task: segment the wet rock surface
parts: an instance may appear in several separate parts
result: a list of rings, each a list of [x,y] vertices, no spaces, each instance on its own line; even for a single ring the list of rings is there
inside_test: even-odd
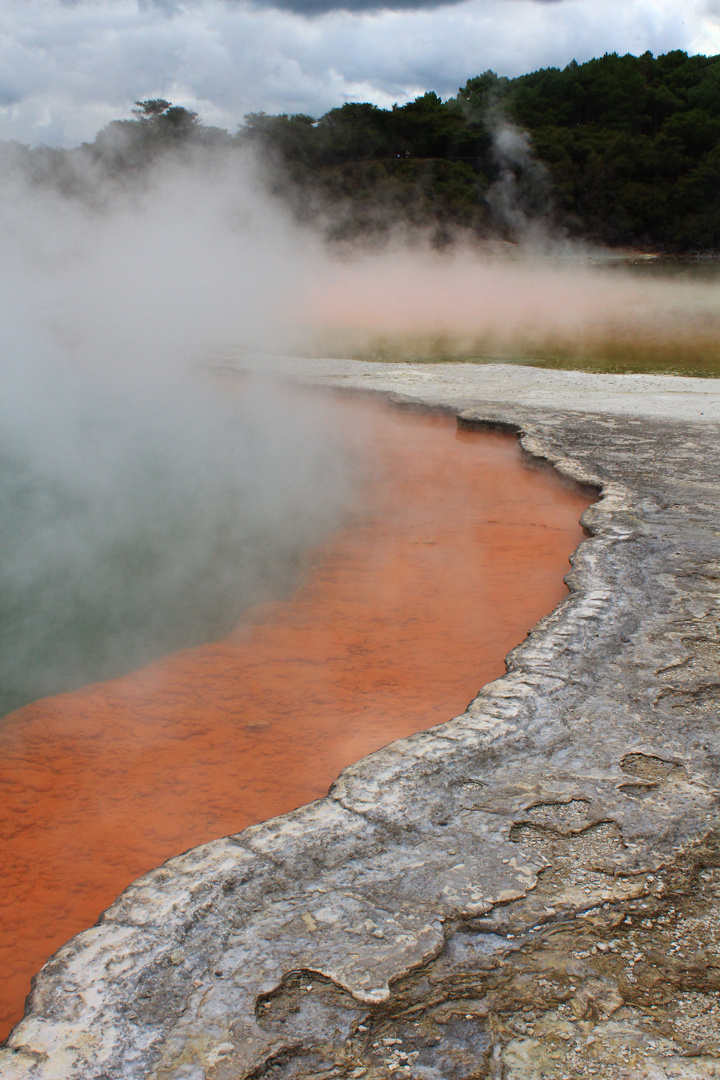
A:
[[[714,422],[720,391],[706,385],[702,403],[643,400],[642,415],[632,415],[572,381],[573,410],[532,399],[518,367],[501,382],[513,391],[503,402],[472,373],[412,378],[412,370],[328,362],[293,370],[303,380],[403,393],[398,402],[452,408],[464,424],[510,424],[518,429],[528,456],[602,492],[583,519],[589,535],[572,558],[569,597],[508,656],[508,675],[484,688],[460,718],[387,747],[345,770],[324,800],[173,859],[127,889],[95,927],[70,941],[37,976],[26,1017],[0,1052],[0,1076],[11,1078],[239,1080],[252,1077],[435,1080],[720,1077],[720,449]]]

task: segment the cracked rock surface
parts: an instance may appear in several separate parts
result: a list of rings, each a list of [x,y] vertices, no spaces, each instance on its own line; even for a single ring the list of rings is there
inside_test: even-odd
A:
[[[514,426],[529,456],[602,493],[582,519],[590,536],[571,557],[570,595],[507,657],[508,675],[482,689],[464,715],[381,750],[345,770],[324,800],[177,857],[132,884],[94,926],[65,945],[38,974],[25,1017],[0,1053],[2,1080],[237,1080],[265,1076],[283,1080],[475,1080],[720,1078],[720,447],[717,437],[719,383],[634,376],[632,408],[610,377],[467,365],[414,366],[277,361],[277,371],[316,385],[359,387],[394,394],[399,402],[453,409],[462,423]]]

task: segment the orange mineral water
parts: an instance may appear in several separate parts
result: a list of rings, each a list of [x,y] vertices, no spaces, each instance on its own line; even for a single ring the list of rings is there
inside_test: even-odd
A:
[[[64,941],[89,926],[131,880],[175,854],[322,797],[343,767],[387,743],[461,714],[482,685],[504,674],[504,655],[566,595],[567,558],[584,536],[578,520],[589,498],[548,471],[525,464],[516,439],[510,435],[457,429],[453,417],[400,411],[369,401],[347,399],[338,403],[347,424],[358,421],[366,467],[363,509],[309,555],[298,589],[289,599],[249,611],[234,632],[221,641],[177,653],[124,677],[32,703],[0,721],[2,884],[0,892],[0,1035],[20,1018],[32,975]]]

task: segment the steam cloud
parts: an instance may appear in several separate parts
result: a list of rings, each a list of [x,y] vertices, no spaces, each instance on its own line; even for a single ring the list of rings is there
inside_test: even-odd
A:
[[[479,246],[462,237],[440,254],[422,235],[396,230],[384,251],[330,252],[315,231],[299,226],[283,203],[264,193],[256,166],[247,156],[200,149],[182,161],[163,161],[143,176],[96,174],[83,158],[59,171],[56,185],[39,182],[10,150],[2,161],[0,361],[0,691],[0,712],[45,693],[122,672],[161,653],[226,633],[245,607],[289,589],[303,552],[343,516],[354,467],[323,403],[289,398],[269,387],[247,387],[237,400],[207,372],[207,360],[229,346],[252,353],[292,352],[395,356],[596,355],[610,342],[620,349],[718,349],[720,305],[716,284],[613,275],[562,245],[563,260],[556,257],[542,213],[518,204],[513,171],[529,152],[520,132],[507,131],[496,140],[507,167],[495,197],[524,242],[522,259],[503,245]]]
[[[36,697],[125,672],[172,650],[216,638],[229,631],[247,606],[284,594],[295,579],[303,552],[339,520],[347,499],[350,465],[326,405],[261,384],[228,384],[200,369],[214,338],[276,347],[285,341],[283,319],[300,265],[296,241],[281,214],[271,215],[244,175],[208,177],[192,166],[186,170],[159,169],[145,186],[104,192],[86,175],[83,199],[32,183],[11,167],[5,179],[11,193],[2,203],[2,275],[4,282],[0,350],[0,715]]]

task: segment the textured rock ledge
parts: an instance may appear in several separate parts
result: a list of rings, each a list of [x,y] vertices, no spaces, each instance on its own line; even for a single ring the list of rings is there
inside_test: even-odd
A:
[[[711,381],[636,380],[618,388],[605,377],[462,365],[423,367],[277,361],[276,368],[304,381],[402,393],[402,400],[455,409],[463,422],[512,425],[530,456],[603,493],[583,518],[590,536],[573,555],[569,597],[508,656],[508,675],[484,688],[462,717],[381,750],[344,771],[325,800],[178,857],[132,884],[92,929],[68,942],[38,974],[26,1017],[0,1052],[1,1077],[74,1080],[236,1080],[253,1077],[441,1080],[720,1077],[720,850],[718,846],[720,763],[720,454],[714,421],[720,416],[720,385]]]

